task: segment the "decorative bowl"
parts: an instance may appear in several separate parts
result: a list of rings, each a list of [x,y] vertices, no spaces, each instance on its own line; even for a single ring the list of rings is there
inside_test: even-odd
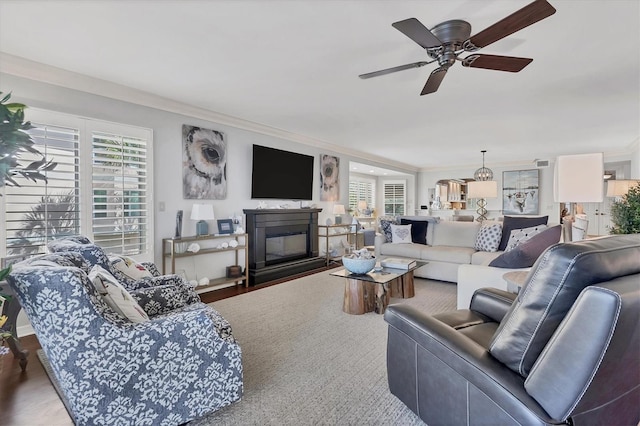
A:
[[[344,267],[350,272],[354,274],[365,274],[372,270],[376,263],[375,257],[371,258],[358,258],[342,257],[342,262]]]

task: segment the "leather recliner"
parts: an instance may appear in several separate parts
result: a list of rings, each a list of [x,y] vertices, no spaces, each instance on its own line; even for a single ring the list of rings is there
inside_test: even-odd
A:
[[[384,314],[388,323],[387,370],[390,391],[430,426],[487,424],[496,425],[637,425],[640,419],[640,234],[612,236],[555,245],[547,249],[532,268],[522,289],[518,295],[491,288],[480,289],[474,294],[469,308],[430,316],[409,305],[390,305]]]

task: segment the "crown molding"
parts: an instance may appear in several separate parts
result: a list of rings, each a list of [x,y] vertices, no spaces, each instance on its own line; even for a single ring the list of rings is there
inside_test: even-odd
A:
[[[317,148],[323,148],[338,153],[352,156],[362,160],[372,161],[411,172],[418,173],[418,168],[404,163],[392,161],[386,158],[351,149],[322,140],[302,135],[195,106],[122,85],[33,61],[0,51],[0,72],[11,75],[109,98],[151,108],[204,120],[244,130],[290,141]]]

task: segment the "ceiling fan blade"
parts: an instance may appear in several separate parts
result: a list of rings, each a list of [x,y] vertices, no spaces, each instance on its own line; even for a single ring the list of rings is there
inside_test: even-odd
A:
[[[534,60],[530,58],[511,57],[495,55],[473,54],[462,60],[462,65],[466,67],[479,68],[503,71],[512,72],[519,72],[530,63]]]
[[[409,18],[404,20],[393,23],[392,26],[404,34],[425,49],[439,46],[443,44],[439,39],[416,18]]]
[[[417,62],[390,68],[368,73],[359,75],[360,79],[366,79],[370,78],[384,75],[396,72],[413,68],[419,68],[431,62],[426,62],[420,61],[422,62]]]
[[[465,46],[465,50],[473,50],[484,47],[537,22],[550,16],[556,12],[556,9],[545,0],[536,0],[528,5],[471,37],[467,42],[472,46]]]
[[[433,71],[427,81],[420,95],[424,95],[436,92],[440,85],[447,72],[448,68],[441,67]]]

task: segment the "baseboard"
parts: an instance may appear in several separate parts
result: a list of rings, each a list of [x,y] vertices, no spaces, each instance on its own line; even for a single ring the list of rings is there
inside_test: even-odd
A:
[[[24,325],[16,327],[17,335],[19,337],[21,337],[29,335],[34,335],[35,331],[34,330],[30,324],[26,324],[28,325]]]

